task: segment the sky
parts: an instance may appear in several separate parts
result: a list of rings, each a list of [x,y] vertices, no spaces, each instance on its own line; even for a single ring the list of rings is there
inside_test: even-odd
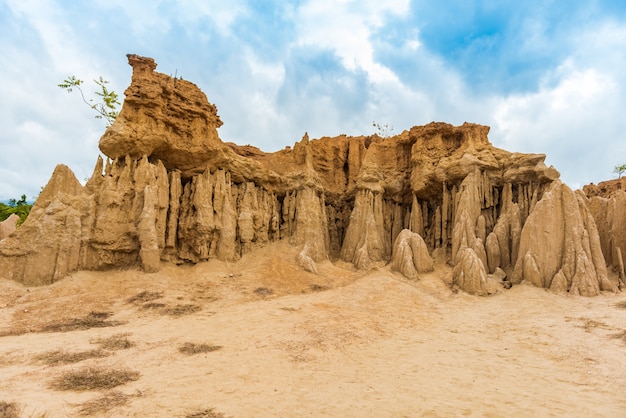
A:
[[[546,153],[546,163],[559,169],[562,180],[573,188],[616,177],[613,167],[626,163],[626,3],[622,0],[529,0],[525,1],[427,0],[228,0],[145,0],[0,0],[0,200],[26,195],[31,200],[47,182],[57,164],[67,164],[81,181],[90,176],[99,153],[97,144],[106,127],[75,93],[69,94],[56,86],[71,74],[85,81],[85,93],[91,96],[96,87],[90,81],[101,76],[110,81],[109,87],[122,96],[132,77],[126,56],[127,52],[155,58],[160,72],[179,76],[198,85],[216,107],[224,125],[217,131],[224,141],[253,145],[271,153],[300,140],[306,131],[311,138],[341,135],[368,135],[377,132],[372,123],[392,126],[395,133],[434,121],[459,125],[466,121],[491,126],[489,138],[493,145],[511,152]]]

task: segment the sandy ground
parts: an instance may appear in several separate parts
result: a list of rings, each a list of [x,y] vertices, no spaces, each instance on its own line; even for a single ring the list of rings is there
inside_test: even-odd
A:
[[[106,404],[89,415],[112,417],[474,417],[626,417],[626,293],[588,298],[559,296],[524,284],[485,299],[451,291],[448,285],[450,270],[444,266],[417,281],[409,281],[383,267],[363,274],[323,263],[319,275],[308,274],[290,264],[294,254],[286,247],[274,246],[233,264],[211,262],[191,267],[164,266],[160,273],[122,272],[81,272],[48,287],[26,288],[9,281],[0,281],[0,401],[19,404],[23,416],[76,417],[95,401],[113,393],[123,397],[124,405]],[[75,391],[52,389],[51,383],[66,371],[79,371],[90,366],[137,371],[140,378],[110,390]],[[48,365],[37,357],[55,350],[78,352],[98,348],[96,341],[124,333],[134,346],[110,352],[108,356],[62,365]],[[119,321],[117,326],[60,332],[41,332],[42,327],[85,315],[92,311],[113,313],[108,320]],[[186,342],[221,346],[217,351],[187,355],[178,350]],[[127,300],[143,291],[160,293],[160,299],[131,303]],[[168,308],[193,305],[198,311],[175,316]]]

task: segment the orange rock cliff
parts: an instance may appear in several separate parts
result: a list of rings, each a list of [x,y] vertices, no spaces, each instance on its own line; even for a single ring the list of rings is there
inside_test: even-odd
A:
[[[412,280],[433,269],[433,256],[446,259],[453,268],[453,284],[470,293],[484,295],[524,282],[556,291],[592,296],[604,291],[618,291],[622,248],[626,247],[625,196],[587,198],[581,191],[575,192],[560,181],[557,170],[544,164],[545,155],[513,153],[493,147],[487,138],[489,127],[467,123],[456,127],[441,122],[418,126],[393,137],[365,136],[309,139],[307,133],[294,147],[268,154],[254,147],[222,142],[216,130],[222,123],[215,108],[195,84],[156,72],[156,63],[150,58],[128,55],[133,74],[120,115],[100,139],[99,148],[108,158],[106,162],[99,157],[90,180],[82,187],[68,167],[59,165],[37,200],[26,223],[0,243],[0,276],[29,285],[49,284],[81,269],[140,268],[147,272],[157,272],[163,262],[196,263],[212,259],[235,261],[245,254],[278,240],[288,240],[298,253],[293,262],[314,273],[320,261],[344,260],[360,270],[387,264]]]

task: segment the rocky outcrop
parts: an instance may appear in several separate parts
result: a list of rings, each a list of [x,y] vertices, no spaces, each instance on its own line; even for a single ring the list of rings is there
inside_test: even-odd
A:
[[[455,266],[453,272],[453,284],[465,291],[473,294],[484,295],[495,293],[495,286],[487,279],[487,256],[484,244],[486,232],[486,222],[484,217],[481,213],[481,204],[482,198],[479,187],[481,177],[480,172],[477,168],[473,173],[468,174],[461,184],[457,194],[458,198],[456,205],[456,215],[452,235],[452,249],[451,258]]]
[[[593,183],[584,186],[583,189],[584,194],[589,198],[596,197],[600,197],[609,198],[616,192],[626,192],[626,178],[615,179],[601,182],[596,185]]]
[[[602,252],[607,263],[619,277],[621,282],[622,287],[626,286],[626,278],[624,272],[624,260],[626,248],[626,192],[618,188],[610,190],[607,194],[595,194],[586,201],[588,207],[594,218],[599,233]],[[589,186],[584,186],[585,193],[589,192]]]
[[[484,296],[496,293],[498,289],[494,280],[488,276],[485,270],[483,262],[472,248],[468,247],[462,247],[458,252],[453,271],[453,284],[463,290],[476,295]]]
[[[125,99],[123,107],[115,122],[104,134],[99,145],[104,154],[114,159],[126,157],[139,158],[145,155],[159,160],[169,169],[177,169],[189,174],[195,170],[202,171],[205,163],[216,149],[215,145],[220,143],[217,132],[222,123],[218,116],[216,107],[208,102],[207,98],[193,83],[155,72],[157,64],[150,58],[128,55],[129,63],[133,68],[132,83],[125,93]]]
[[[399,272],[406,277],[412,279],[418,279],[420,274],[434,271],[433,261],[429,254],[427,247],[420,235],[405,229],[400,232],[395,241],[393,248],[391,262],[391,269]]]
[[[82,225],[81,218],[84,213],[88,213],[90,204],[82,187],[69,168],[60,164],[55,170],[49,182],[43,189],[31,210],[26,222],[10,236],[0,242],[0,273],[4,278],[11,279],[30,285],[50,284],[77,270],[80,265],[80,252],[82,236]]]
[[[617,281],[609,279],[597,229],[594,219],[586,205],[582,194],[576,193],[559,181],[555,181],[537,204],[522,229],[519,252],[512,279],[513,284],[525,280],[539,287],[548,288],[557,292],[566,292],[587,296],[597,295],[602,290],[613,291],[617,289]]]
[[[413,280],[433,268],[430,254],[444,255],[453,267],[453,279],[457,287],[471,293],[485,295],[498,291],[503,280],[528,283],[588,295],[615,288],[603,265],[602,252],[596,226],[583,197],[566,192],[554,168],[544,166],[545,155],[512,153],[493,147],[488,139],[489,127],[467,123],[459,127],[439,122],[413,128],[393,137],[365,136],[310,139],[306,133],[294,146],[269,154],[254,147],[222,142],[216,131],[221,124],[216,108],[194,84],[158,73],[153,59],[128,55],[133,74],[120,115],[99,141],[107,160],[99,158],[90,180],[82,187],[67,167],[58,166],[36,203],[26,224],[0,243],[0,275],[27,284],[48,284],[78,269],[140,268],[148,272],[158,271],[162,263],[197,263],[212,259],[232,261],[275,241],[286,240],[296,249],[294,262],[307,271],[316,272],[320,261],[342,259],[360,270],[387,264]],[[530,237],[549,229],[562,240],[547,236],[535,243]]]
[[[0,223],[0,240],[1,240],[7,237],[11,234],[16,230],[17,224],[20,218],[16,214],[11,214],[8,218],[1,222]]]

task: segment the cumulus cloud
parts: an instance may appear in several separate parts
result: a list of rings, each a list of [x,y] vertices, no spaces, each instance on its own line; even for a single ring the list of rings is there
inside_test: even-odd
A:
[[[626,26],[618,27],[612,21],[580,32],[576,38],[579,46],[560,66],[546,73],[539,91],[522,94],[516,94],[501,98],[493,115],[495,133],[505,148],[523,151],[546,153],[548,162],[552,163],[561,171],[563,179],[576,188],[590,182],[598,182],[611,177],[612,168],[626,159],[626,143],[623,139],[626,123],[623,114],[626,104],[625,88],[626,80],[624,73],[626,61],[621,51],[626,47]]]
[[[353,71],[357,70],[364,71],[372,81],[377,82],[382,81],[395,80],[395,75],[387,68],[374,60],[374,51],[370,40],[371,32],[384,24],[385,14],[401,14],[406,12],[408,8],[408,1],[398,0],[386,2],[368,1],[351,1],[313,0],[301,6],[298,11],[298,37],[296,41],[298,46],[303,47],[325,48],[334,52],[341,60],[342,65],[347,69]]]

